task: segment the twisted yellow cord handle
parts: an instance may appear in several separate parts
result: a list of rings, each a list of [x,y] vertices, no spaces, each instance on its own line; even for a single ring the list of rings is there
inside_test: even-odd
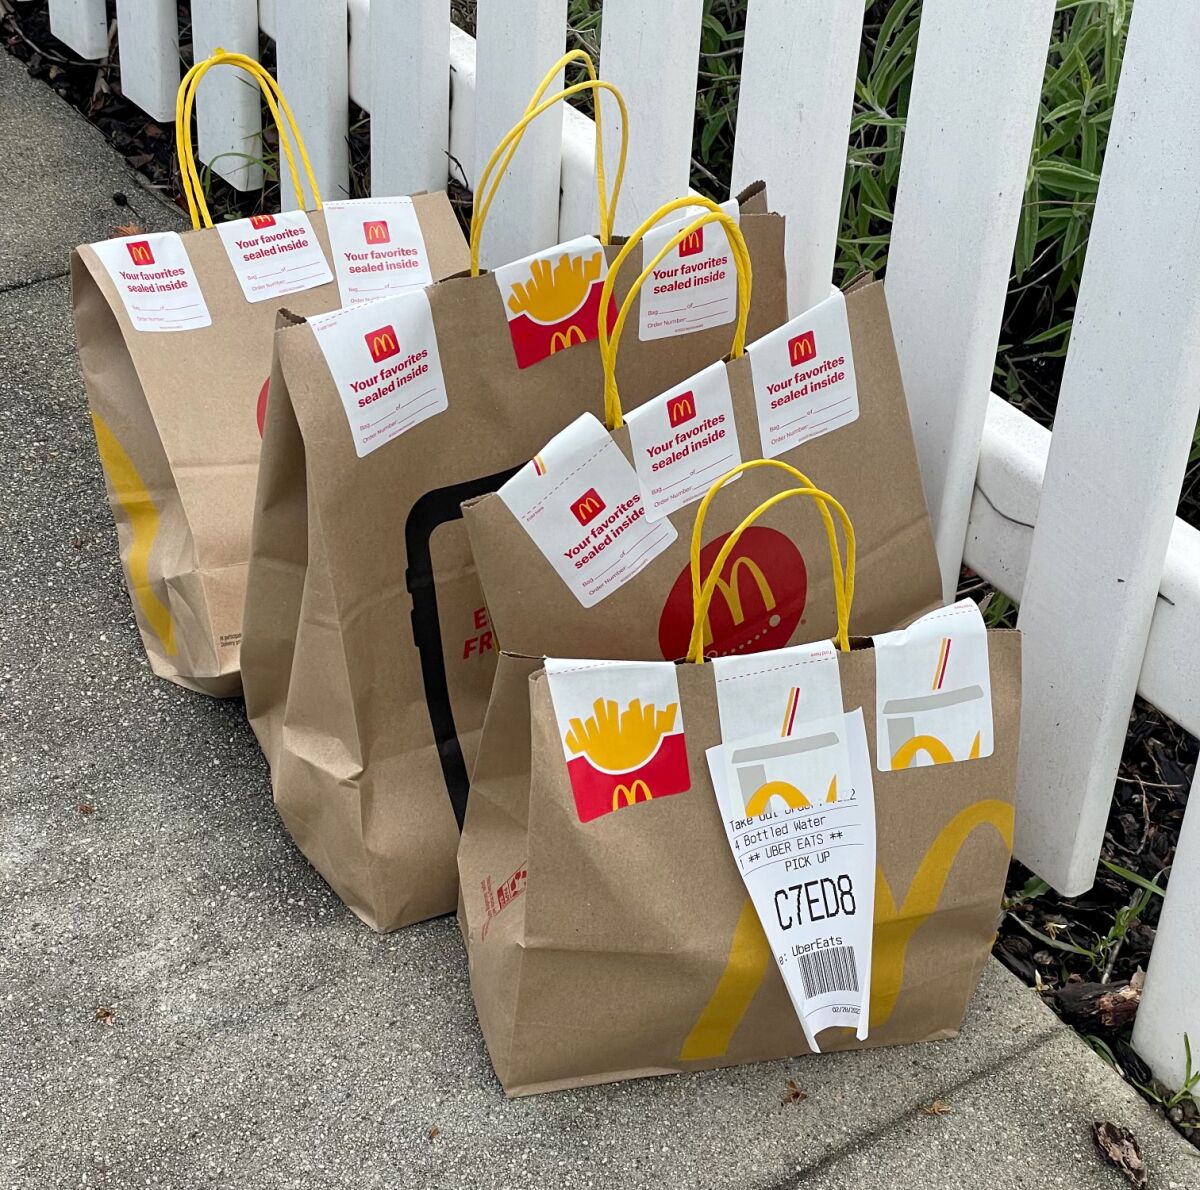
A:
[[[856,538],[851,520],[839,502],[827,493],[804,480],[805,486],[778,493],[754,509],[726,538],[704,582],[700,583],[700,526],[709,501],[723,483],[737,474],[758,465],[771,465],[774,460],[755,460],[733,469],[714,484],[702,503],[691,543],[691,566],[693,593],[693,626],[687,659],[698,664],[705,661],[703,628],[714,591],[728,559],[743,533],[761,516],[773,506],[793,497],[804,496],[815,500],[821,509],[830,545],[837,621],[836,644],[842,651],[849,651],[848,627],[853,595],[856,560]],[[830,509],[840,518],[846,543],[846,563],[843,569]],[[782,468],[804,478],[800,472],[783,463]]]
[[[303,203],[304,194],[288,134],[298,150],[315,209],[321,209],[322,201],[304,142],[293,114],[276,81],[262,65],[246,55],[228,52],[218,48],[210,57],[197,63],[185,74],[177,94],[176,119],[177,149],[184,192],[194,229],[213,226],[196,163],[191,132],[192,112],[199,82],[209,70],[218,65],[228,65],[244,71],[257,81],[279,134],[280,146],[285,156],[294,190]]]
[[[616,356],[620,338],[633,304],[642,286],[671,251],[703,226],[716,223],[724,227],[734,256],[738,288],[738,313],[731,355],[734,359],[743,355],[752,288],[752,271],[749,253],[738,223],[711,200],[701,198],[672,200],[644,222],[622,247],[609,271],[601,296],[599,330],[600,350],[604,371],[605,422],[611,430],[619,428],[624,424],[615,374]],[[614,289],[616,275],[624,261],[645,233],[666,214],[682,207],[696,205],[707,207],[708,211],[674,235],[635,280],[621,307],[610,338],[605,314]]]
[[[478,277],[481,240],[485,222],[500,184],[529,124],[554,105],[584,91],[595,92],[595,163],[601,243],[609,244],[626,163],[629,121],[624,98],[612,84],[598,79],[592,59],[583,50],[574,50],[564,55],[549,71],[533,94],[522,117],[499,143],[481,172],[475,186],[476,201],[473,209],[470,233],[471,275]],[[610,198],[607,193],[602,134],[600,91],[607,91],[613,95],[621,115],[621,144],[617,171]],[[542,97],[565,65],[576,60],[583,61],[589,77],[587,81],[566,88],[544,101]]]

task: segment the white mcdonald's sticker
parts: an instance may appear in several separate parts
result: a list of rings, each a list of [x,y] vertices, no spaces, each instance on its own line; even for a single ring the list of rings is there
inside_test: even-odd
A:
[[[845,298],[836,290],[827,300],[747,346],[758,415],[762,456],[775,458],[809,441],[858,420],[859,402]]]
[[[843,708],[837,651],[831,640],[779,649],[766,653],[720,656],[712,658],[722,739],[738,739],[765,733],[785,738],[802,729],[806,723],[841,715]]]
[[[642,803],[687,792],[691,785],[676,671],[673,663],[572,660],[547,658],[545,667],[576,812],[582,824]]]
[[[737,314],[737,272],[725,227],[713,222],[696,229],[667,255],[643,285],[639,294],[639,338],[643,341],[687,334],[733,322]],[[705,208],[696,207],[665,224],[654,227],[643,236],[643,271],[664,247],[686,226],[707,213]],[[736,199],[721,204],[721,209],[736,221],[740,218]]]
[[[364,456],[449,407],[429,301],[423,289],[315,317],[308,321],[342,400],[358,457]]]
[[[300,210],[272,215],[264,214],[217,225],[217,230],[231,265],[247,301],[254,303],[313,288],[333,280],[333,276],[307,213]]]
[[[677,539],[670,521],[649,521],[635,472],[602,424],[591,414],[583,414],[547,444],[541,452],[498,490],[501,498],[583,606],[594,606],[634,577]]]
[[[432,284],[433,279],[422,231],[412,198],[402,196],[333,201],[324,204],[324,212],[343,306],[353,305]]]
[[[876,851],[874,796],[862,709],[808,722],[789,736],[774,732],[726,741],[705,753],[730,847],[778,964],[811,1050],[819,1053],[818,1034],[829,1027],[851,1027],[860,1041],[868,1036]]]
[[[99,242],[91,246],[113,282],[134,329],[145,332],[176,332],[211,326],[211,316],[179,233],[147,233]]]
[[[968,599],[922,617],[904,630],[874,637],[876,669],[877,764],[880,772],[972,760],[991,756],[994,747],[992,702],[987,631],[977,605]]]
[[[655,521],[703,497],[716,479],[742,462],[726,366],[720,360],[689,379],[626,414],[637,475],[648,518]]]

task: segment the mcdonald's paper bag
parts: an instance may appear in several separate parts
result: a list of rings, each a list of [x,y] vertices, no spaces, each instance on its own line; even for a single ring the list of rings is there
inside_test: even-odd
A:
[[[447,197],[440,193],[405,198],[329,204],[325,210],[258,216],[192,232],[140,234],[77,248],[72,259],[73,303],[80,359],[127,583],[143,641],[153,672],[189,688],[220,696],[237,695],[243,608],[257,471],[276,316],[281,307],[312,315],[360,298],[366,285],[382,292],[398,279],[405,284],[446,277],[467,267],[467,246]]]
[[[270,763],[276,806],[298,845],[351,909],[375,929],[390,930],[456,908],[455,858],[474,756],[495,670],[495,641],[461,519],[461,502],[500,486],[540,445],[581,413],[602,413],[603,376],[594,326],[584,340],[566,334],[558,347],[515,322],[533,307],[545,320],[589,302],[598,277],[617,251],[594,241],[580,253],[572,243],[540,254],[518,284],[495,273],[452,278],[429,287],[420,299],[387,299],[320,319],[291,319],[278,331],[257,498],[242,659],[248,714]],[[739,196],[740,224],[751,254],[757,287],[750,323],[760,335],[786,320],[783,219],[768,212],[761,183]],[[683,378],[727,351],[729,328],[632,343],[620,363],[622,384],[641,399]],[[616,294],[625,297],[631,278],[621,277]]]
[[[480,1024],[497,1075],[509,1095],[779,1058],[829,1050],[910,1043],[955,1036],[994,938],[1010,853],[1019,720],[1020,640],[1017,632],[989,632],[984,639],[982,674],[948,608],[918,621],[912,630],[837,654],[830,645],[802,646],[705,665],[612,661],[546,662],[503,652],[484,728],[459,856],[463,927]],[[831,705],[839,718],[858,719],[863,752],[855,780],[830,787],[834,767],[814,775],[805,791],[786,780]],[[875,862],[845,860],[847,813],[873,786]],[[975,730],[992,738],[990,755],[960,744],[968,704]],[[947,695],[984,687],[988,697],[926,705],[939,674]],[[711,776],[712,753],[724,753],[727,815]],[[908,654],[898,682],[880,652],[893,647]],[[893,730],[895,700],[926,700],[899,710],[914,721]],[[889,756],[896,735],[915,730],[926,739],[910,736]],[[833,665],[832,688],[813,660]],[[778,742],[764,747],[755,738],[765,732]],[[939,753],[954,742],[951,763]]]
[[[700,500],[723,473],[760,454],[792,465],[840,498],[855,525],[858,545],[858,590],[850,632],[864,634],[887,631],[941,604],[940,577],[882,282],[855,285],[749,345],[744,357],[698,369],[626,413],[626,425],[610,434],[597,422],[570,427],[549,442],[504,487],[466,503],[464,515],[492,626],[505,649],[529,655],[571,655],[583,650],[598,658],[675,660],[685,655],[692,626],[689,551]],[[769,510],[741,539],[725,565],[705,630],[708,656],[740,655],[832,635],[835,606],[822,519],[809,502],[789,501]],[[742,474],[711,502],[704,525],[703,566],[710,565],[735,525],[779,489],[778,472],[765,466]],[[756,264],[752,310],[763,293]]]

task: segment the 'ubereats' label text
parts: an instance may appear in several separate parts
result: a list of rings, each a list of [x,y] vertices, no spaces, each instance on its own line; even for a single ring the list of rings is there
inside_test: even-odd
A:
[[[716,222],[699,226],[665,256],[640,291],[639,339],[645,341],[681,335],[733,322],[737,313],[737,272],[725,228]],[[648,231],[643,238],[643,269],[649,265],[666,245],[687,226],[706,213],[705,208],[695,207],[691,213]],[[723,211],[736,221],[740,215],[736,199],[720,205]]]
[[[748,346],[759,422],[761,454],[772,459],[810,440],[856,421],[860,413],[845,298],[837,291],[830,298]]]
[[[648,519],[658,520],[696,500],[701,499],[715,481],[742,461],[733,410],[733,403],[725,363],[718,361],[673,389],[649,401],[626,414],[637,474]]]
[[[255,303],[313,288],[334,280],[326,258],[307,214],[301,210],[273,215],[260,215],[217,225],[217,230],[247,302]]]
[[[449,406],[430,306],[424,290],[415,290],[376,302],[350,307],[308,320],[321,349],[344,406],[358,457],[363,457]]]
[[[211,316],[179,233],[166,232],[134,235],[95,243],[92,247],[114,284],[135,330],[147,332],[176,332],[211,326]]]
[[[433,279],[423,235],[412,199],[406,196],[335,201],[323,205],[343,305],[353,305],[432,284]]]
[[[594,606],[634,577],[677,539],[670,521],[649,521],[635,472],[601,423],[591,414],[583,414],[547,444],[545,448],[500,488],[498,494],[583,606]]]

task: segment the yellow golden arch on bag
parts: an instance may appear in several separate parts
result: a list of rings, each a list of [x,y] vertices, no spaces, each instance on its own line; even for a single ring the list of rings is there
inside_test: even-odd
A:
[[[992,825],[1011,851],[1014,813],[1012,805],[992,798],[972,804],[955,816],[942,830],[925,853],[900,907],[881,868],[877,869],[872,964],[870,1027],[881,1027],[890,1017],[901,990],[908,946],[915,932],[935,911],[952,868],[966,840],[981,826]],[[746,1013],[774,957],[751,901],[747,899],[739,916],[725,969],[715,990],[680,1050],[681,1061],[701,1061],[724,1056],[736,1029]]]

